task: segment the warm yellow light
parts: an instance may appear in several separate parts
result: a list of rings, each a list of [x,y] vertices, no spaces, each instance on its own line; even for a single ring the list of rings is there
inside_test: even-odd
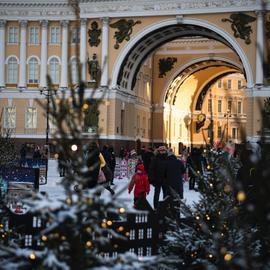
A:
[[[65,236],[61,236],[61,240],[64,241],[66,240],[66,237]]]
[[[214,257],[212,256],[214,255],[210,254],[208,256],[210,259]]]
[[[245,192],[241,191],[240,192],[239,191],[237,195],[237,199],[239,202],[243,202],[246,198],[246,196]]]
[[[228,253],[229,254],[225,254],[224,259],[226,261],[231,261],[232,259],[232,255]]]
[[[209,166],[208,164],[207,169],[210,170],[211,168],[210,164]]]
[[[85,103],[83,106],[83,109],[86,110],[89,108],[89,105]]]
[[[0,224],[0,228],[3,228],[3,224]]]
[[[211,187],[213,187],[213,184],[211,183],[208,185]]]
[[[199,220],[201,218],[198,216],[196,216],[196,219]]]
[[[108,226],[110,226],[114,223],[110,220],[108,220],[107,223]]]
[[[71,146],[71,150],[75,152],[76,150],[77,152],[78,146],[75,144],[74,144]]]
[[[54,156],[55,159],[58,159],[59,155],[56,153]]]
[[[104,222],[102,222],[101,225],[102,228],[106,228],[107,226],[108,225]]]
[[[123,214],[124,212],[125,214],[125,208],[121,207],[123,208],[119,208],[119,213]]]
[[[121,232],[125,229],[124,228],[123,226],[119,226],[118,229],[119,232]]]
[[[41,237],[42,241],[47,241],[47,236],[44,235]]]
[[[35,260],[36,259],[36,255],[33,253],[32,252],[29,256],[29,257],[31,260]]]
[[[205,219],[210,220],[210,217],[208,216],[205,217],[207,218]]]
[[[87,247],[91,247],[92,246],[92,242],[91,241],[87,241],[86,244]]]
[[[91,227],[87,227],[86,230],[88,233],[91,233],[92,231]]]

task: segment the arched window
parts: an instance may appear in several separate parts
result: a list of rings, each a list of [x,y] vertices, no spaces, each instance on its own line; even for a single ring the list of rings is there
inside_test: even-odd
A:
[[[74,58],[73,60],[72,58],[71,65],[71,74],[72,84],[74,84],[78,83],[78,62],[76,58]]]
[[[28,64],[29,74],[28,72],[29,76],[29,83],[38,83],[38,60],[34,57],[30,59]]]
[[[18,77],[18,63],[16,58],[14,57],[10,57],[8,61],[8,65],[7,80],[8,83],[17,83]]]
[[[57,58],[55,57],[54,57],[50,60],[49,65],[49,73],[53,84],[59,84],[59,62]]]

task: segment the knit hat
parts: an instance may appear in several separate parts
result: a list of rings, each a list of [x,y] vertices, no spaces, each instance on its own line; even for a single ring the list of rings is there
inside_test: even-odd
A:
[[[145,169],[143,164],[138,164],[137,166],[137,170],[144,171]]]
[[[157,150],[160,151],[167,151],[166,147],[164,146],[159,146]]]
[[[133,148],[130,152],[130,156],[136,155],[136,152]]]

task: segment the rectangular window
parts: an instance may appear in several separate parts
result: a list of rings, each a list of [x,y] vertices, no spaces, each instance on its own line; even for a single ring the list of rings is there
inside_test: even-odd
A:
[[[141,116],[137,115],[137,135],[141,134],[140,133],[140,117]]]
[[[14,107],[5,107],[4,112],[4,128],[11,129],[16,128],[16,108]]]
[[[218,82],[218,88],[221,88],[222,86],[222,81],[220,79]]]
[[[212,100],[210,99],[208,99],[208,112],[211,113],[212,111]]]
[[[218,127],[217,133],[219,134],[217,134],[218,138],[221,138],[222,134],[222,128],[223,127],[219,126]]]
[[[232,128],[232,138],[234,139],[238,139],[238,128]]]
[[[139,229],[138,232],[138,239],[143,239],[144,237],[144,230],[143,229]]]
[[[242,81],[240,80],[238,80],[238,90],[242,89]]]
[[[222,111],[222,100],[218,100],[218,113],[221,113]]]
[[[143,256],[143,247],[139,247],[141,248],[138,248],[138,254],[136,255],[140,256]]]
[[[232,82],[233,81],[229,80],[227,82],[227,88],[230,89],[232,88]]]
[[[238,101],[237,106],[237,113],[240,114],[242,113],[242,102],[240,101]]]
[[[131,228],[129,236],[130,240],[135,240],[135,236],[137,235],[135,235],[135,231],[136,230],[132,229]]]
[[[37,127],[37,108],[33,107],[28,107],[27,109],[26,107],[25,124],[25,128],[28,129],[36,129]]]
[[[227,112],[230,113],[232,112],[232,100],[229,100],[227,104]]]
[[[8,32],[8,43],[13,44],[17,44],[18,42],[18,27],[9,27]]]
[[[59,44],[60,42],[60,28],[58,27],[51,27],[50,30],[50,43],[53,44]]]
[[[29,44],[39,44],[39,27],[30,27],[29,32]]]
[[[72,44],[79,43],[80,41],[80,29],[77,29],[75,28],[71,30],[71,42]]]

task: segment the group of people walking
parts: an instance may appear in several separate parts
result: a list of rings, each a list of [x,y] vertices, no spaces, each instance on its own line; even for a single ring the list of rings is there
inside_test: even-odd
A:
[[[185,167],[182,161],[177,158],[171,149],[168,149],[164,146],[160,146],[153,152],[151,148],[146,150],[144,148],[141,155],[142,159],[142,164],[137,165],[137,169],[131,180],[129,187],[129,191],[130,193],[135,186],[134,193],[134,201],[135,205],[141,195],[145,196],[149,193],[150,189],[150,183],[154,188],[154,199],[153,204],[155,209],[157,208],[161,191],[162,189],[163,197],[164,198],[167,196],[175,196],[175,194],[181,198],[183,198],[183,175],[185,172]]]

